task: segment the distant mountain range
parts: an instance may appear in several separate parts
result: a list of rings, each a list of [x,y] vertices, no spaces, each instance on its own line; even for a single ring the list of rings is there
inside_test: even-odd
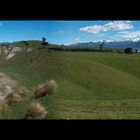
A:
[[[125,41],[104,41],[103,47],[110,48],[124,48],[131,47],[131,48],[140,50],[140,40],[127,40]],[[92,42],[82,42],[74,44],[70,44],[69,46],[73,46],[84,47],[88,46],[89,47],[100,47],[100,43],[101,45],[103,41],[94,41]]]
[[[0,42],[0,46],[5,45],[11,45],[15,43],[11,42]]]
[[[133,39],[133,40],[117,41],[108,40],[104,41],[103,47],[108,48],[122,48],[122,49],[124,48],[131,47],[131,48],[140,50],[140,39]],[[102,45],[103,40],[99,40],[101,41],[84,42],[80,42],[75,44],[70,44],[66,46],[71,46],[86,47],[100,47],[101,43]],[[22,42],[24,41],[16,41],[12,42],[0,42],[0,46],[7,45],[13,45],[20,46],[24,46],[26,45]],[[40,46],[41,44],[40,42],[42,41],[34,40],[29,40],[31,41],[27,41],[30,46]]]

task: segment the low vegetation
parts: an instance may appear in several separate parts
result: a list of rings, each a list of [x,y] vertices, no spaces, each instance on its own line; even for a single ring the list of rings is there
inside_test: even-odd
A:
[[[17,94],[22,96],[23,95],[29,95],[30,92],[32,92],[28,90],[24,87],[16,87],[14,92]]]
[[[50,81],[45,81],[47,82],[43,84],[38,86],[34,92],[32,96],[31,91],[28,90],[24,87],[17,87],[14,92],[9,93],[0,103],[0,110],[2,114],[9,111],[9,107],[18,102],[22,102],[22,100],[21,96],[23,96],[28,95],[29,99],[33,99],[32,100],[33,101],[29,100],[28,101],[30,104],[27,109],[26,113],[23,119],[39,119],[44,118],[47,114],[48,113],[45,109],[37,100],[35,101],[34,99],[38,99],[38,98],[46,96],[51,95],[56,92],[57,84],[55,81],[56,80],[48,80]]]
[[[64,51],[79,52],[111,52],[109,53],[116,52],[123,53],[123,49],[108,48],[104,48],[100,47],[102,48],[98,47],[90,47],[84,46],[86,47],[81,47],[75,46],[77,47],[73,46],[63,46],[65,45],[59,46],[55,46],[51,45],[53,46],[49,46],[49,50]]]
[[[132,48],[129,47],[124,49],[124,53],[128,54],[132,54],[133,52]]]
[[[1,119],[61,119],[140,119],[140,90],[139,86],[140,80],[140,54],[138,53],[127,55],[121,51],[117,52],[113,51],[115,53],[95,52],[62,51],[57,51],[52,49],[50,54],[46,49],[38,49],[38,51],[34,50],[30,53],[18,52],[17,55],[10,59],[3,61],[0,58],[0,68],[2,72],[14,79],[19,83],[19,86],[24,87],[30,91],[30,92],[25,93],[29,96],[24,96],[24,90],[19,89],[15,89],[18,95],[23,99],[18,102],[15,102],[4,108],[5,112],[0,114]],[[57,94],[53,94],[55,90],[57,89]],[[50,79],[54,79],[53,81],[48,80]],[[48,46],[49,48],[54,46]],[[59,84],[58,89],[57,84]],[[31,97],[33,97],[31,101]]]
[[[44,84],[40,85],[36,88],[32,97],[31,98],[31,99],[35,98],[35,99],[46,96],[50,95],[56,92],[57,84],[54,80],[50,80],[48,81]]]
[[[44,118],[47,114],[47,111],[45,109],[40,103],[36,102],[32,102],[27,109],[27,111],[25,115],[25,118],[23,119],[40,119]]]
[[[13,103],[18,102],[22,100],[20,96],[21,95],[19,95],[14,92],[13,92],[9,94],[5,97],[4,101],[7,105],[11,105]]]

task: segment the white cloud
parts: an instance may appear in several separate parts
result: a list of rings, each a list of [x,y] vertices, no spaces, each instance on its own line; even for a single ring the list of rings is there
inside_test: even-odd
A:
[[[132,29],[133,27],[133,25],[131,23],[133,22],[129,21],[112,21],[114,22],[110,22],[103,25],[97,25],[89,26],[81,28],[80,27],[80,31],[82,31],[95,34],[102,32],[110,31],[110,30],[114,31],[123,30]]]
[[[74,42],[77,43],[82,43],[80,42],[85,43],[83,42],[87,43],[85,42],[90,42],[90,40],[82,40],[78,37],[79,38],[75,38]]]
[[[95,25],[93,26],[89,26],[82,28],[80,28],[80,32],[81,31],[92,33],[96,33],[94,34],[99,33],[102,31],[107,31],[107,28],[103,26],[99,25]]]
[[[130,21],[112,21],[114,22],[110,22],[104,25],[104,26],[108,28],[108,30],[121,30],[132,29],[133,27],[133,26]]]
[[[121,31],[123,32],[118,32],[116,35],[116,37],[120,37],[126,39],[136,39],[140,38],[140,31]]]
[[[114,42],[114,40],[104,40],[107,42]]]
[[[134,38],[133,41],[136,42],[140,40],[140,38]]]
[[[65,43],[67,44],[63,44],[67,46],[71,44],[72,43]]]

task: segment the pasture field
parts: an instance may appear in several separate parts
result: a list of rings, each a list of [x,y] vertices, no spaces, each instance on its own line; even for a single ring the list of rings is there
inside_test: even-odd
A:
[[[20,52],[12,58],[7,60],[0,59],[0,71],[4,73],[19,83],[19,85],[24,86],[28,89],[32,91],[38,84],[43,83],[47,80],[51,79],[55,80],[58,84],[58,88],[56,94],[38,99],[39,102],[48,110],[48,114],[44,119],[140,119],[140,54],[120,54],[116,53],[94,52],[63,52],[51,51],[49,52],[45,49],[39,49],[38,52],[34,51],[27,53]],[[0,119],[22,119],[24,116],[27,107],[29,103],[29,96],[24,96],[21,102],[16,103],[10,106],[7,112],[0,114]]]

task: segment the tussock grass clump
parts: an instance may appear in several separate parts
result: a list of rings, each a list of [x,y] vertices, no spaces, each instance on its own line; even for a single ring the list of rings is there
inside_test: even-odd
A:
[[[39,104],[41,103],[36,102],[32,102],[29,106],[25,115],[25,118],[23,119],[39,119],[44,118],[47,114],[47,112],[44,107]]]
[[[0,87],[0,91],[4,92],[3,91],[5,90],[6,86],[5,84],[1,84]]]
[[[46,96],[50,95],[56,92],[57,84],[54,80],[50,80],[48,81],[44,84],[38,86],[35,90],[32,98],[36,98],[35,99]]]
[[[4,98],[5,99],[1,101],[0,104],[0,111],[2,112],[6,112],[8,110],[8,106],[14,103],[21,101],[21,97],[17,94],[13,92],[9,94]]]
[[[58,86],[55,80],[49,80],[46,84],[48,85],[49,89],[49,93],[51,94],[55,93]]]
[[[16,93],[20,95],[27,95],[31,92],[28,90],[24,87],[18,87],[15,89],[15,93]]]
[[[4,94],[8,94],[12,92],[12,91],[11,87],[6,84],[1,84],[0,87],[0,91]]]
[[[13,92],[9,94],[5,97],[4,102],[8,104],[9,105],[13,104],[12,103],[21,101],[21,99],[20,95],[19,95],[14,92]]]
[[[1,101],[0,104],[0,111],[2,112],[6,112],[8,108],[8,104],[4,101]]]

